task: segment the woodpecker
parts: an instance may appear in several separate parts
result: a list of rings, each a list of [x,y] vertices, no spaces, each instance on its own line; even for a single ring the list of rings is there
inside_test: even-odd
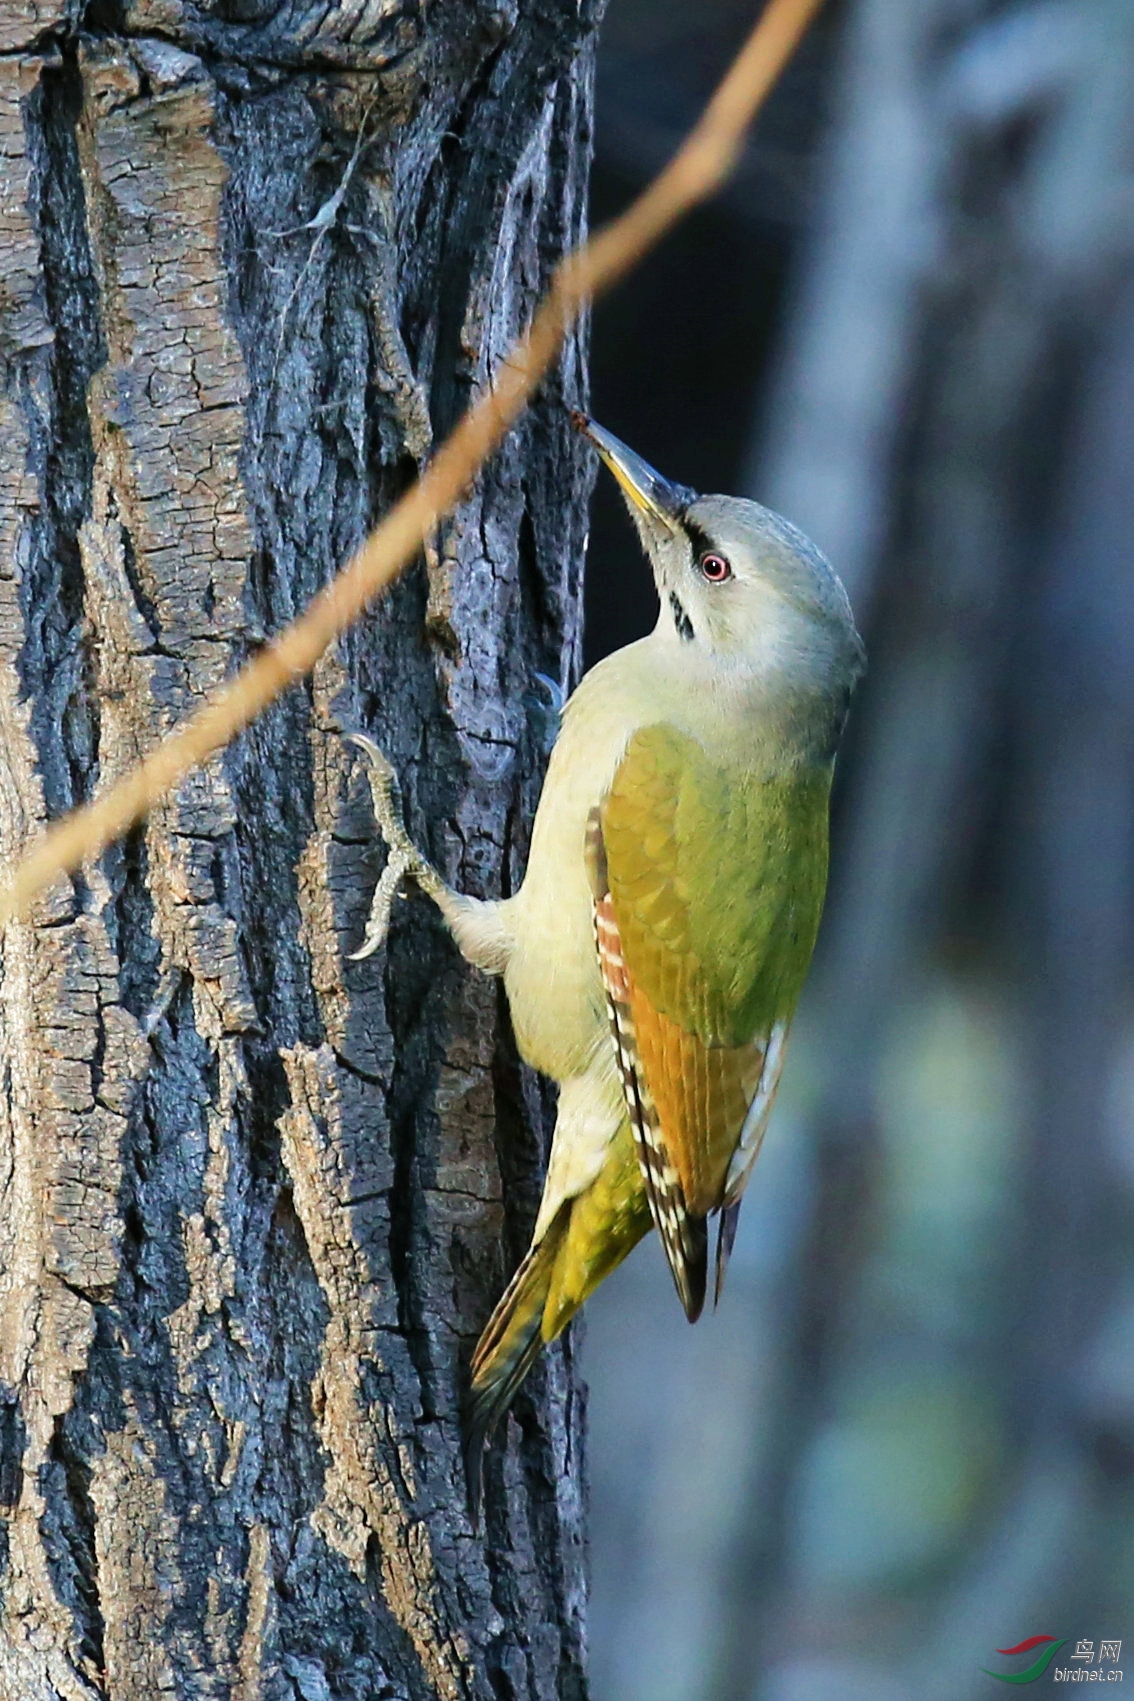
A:
[[[694,1322],[703,1308],[708,1280],[708,1217],[718,1216],[714,1288],[719,1298],[744,1190],[762,1142],[781,1074],[788,1031],[812,955],[827,879],[829,797],[836,750],[865,654],[844,588],[825,558],[793,525],[753,501],[695,492],[666,480],[617,438],[578,413],[573,420],[618,481],[654,573],[660,614],[650,635],[613,653],[589,671],[565,704],[536,814],[525,880],[512,898],[486,902],[452,891],[411,842],[402,823],[394,771],[371,739],[350,735],[367,760],[376,821],[390,851],[357,958],[375,951],[386,936],[393,897],[409,877],[435,902],[467,961],[504,979],[520,1055],[559,1085],[558,1110],[546,1181],[530,1248],[488,1321],[473,1357],[466,1449],[472,1505],[477,1508],[483,1445],[538,1354],[651,1227],[656,1227],[684,1312]]]

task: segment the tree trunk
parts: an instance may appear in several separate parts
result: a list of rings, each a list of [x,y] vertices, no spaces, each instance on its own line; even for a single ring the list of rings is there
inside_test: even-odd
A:
[[[241,739],[4,941],[0,1115],[0,1695],[7,1701],[170,1695],[259,1701],[397,1697],[570,1697],[584,1695],[581,1407],[569,1344],[548,1354],[488,1467],[484,1536],[471,1531],[459,1446],[467,1354],[532,1226],[549,1104],[514,1055],[499,987],[467,973],[424,902],[404,904],[387,952],[350,965],[379,865],[365,787],[338,735],[365,725],[401,768],[412,832],[458,885],[492,895],[519,881],[544,752],[530,673],[568,679],[576,666],[587,466],[565,417],[584,389],[577,341],[532,411],[402,585]],[[47,821],[111,782],[309,599],[397,494],[507,350],[558,256],[582,234],[596,0],[389,0],[384,4],[107,0],[8,0],[0,20],[0,651],[0,846],[7,864]]]

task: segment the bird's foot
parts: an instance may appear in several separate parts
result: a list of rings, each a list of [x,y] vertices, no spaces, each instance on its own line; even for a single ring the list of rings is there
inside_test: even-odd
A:
[[[564,708],[566,700],[566,692],[560,683],[542,672],[534,671],[531,676],[533,687],[540,687],[537,693],[533,688],[533,693],[543,704],[547,712],[560,716]]]
[[[559,734],[562,714],[566,699],[566,693],[558,682],[540,672],[532,672],[530,686],[523,699],[528,715],[545,755],[549,755]]]
[[[430,896],[436,898],[444,889],[440,876],[416,848],[409,836],[402,817],[397,774],[391,763],[369,737],[360,733],[347,733],[345,739],[361,751],[365,759],[376,824],[387,846],[388,861],[375,889],[363,942],[347,960],[361,960],[371,955],[384,944],[388,933],[393,902],[405,879],[412,878]]]

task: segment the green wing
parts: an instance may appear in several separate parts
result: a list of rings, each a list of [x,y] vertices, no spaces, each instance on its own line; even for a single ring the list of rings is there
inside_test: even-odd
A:
[[[830,765],[805,764],[773,777],[722,768],[696,741],[666,726],[651,726],[634,734],[601,808],[591,855],[598,945],[631,1117],[655,1215],[687,1312],[699,1311],[705,1279],[687,1267],[703,1257],[689,1225],[724,1203],[726,1177],[762,1078],[772,1032],[790,1022],[812,955],[825,890]]]
[[[601,819],[611,892],[626,959],[643,994],[661,1011],[712,1046],[739,1046],[793,1011],[810,962],[821,911],[827,873],[827,816],[831,769],[810,764],[774,778],[728,773],[716,765],[698,743],[666,726],[640,730],[630,742],[602,810]]]

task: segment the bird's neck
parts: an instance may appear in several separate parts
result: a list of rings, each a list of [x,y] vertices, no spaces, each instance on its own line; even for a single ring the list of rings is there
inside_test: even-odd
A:
[[[650,636],[613,654],[601,667],[619,675],[643,709],[656,711],[656,720],[673,723],[725,762],[775,772],[808,759],[827,760],[833,748],[832,729],[835,720],[842,724],[829,695],[802,664],[793,674],[790,664],[765,657],[731,662],[694,643],[678,643],[660,627]]]

